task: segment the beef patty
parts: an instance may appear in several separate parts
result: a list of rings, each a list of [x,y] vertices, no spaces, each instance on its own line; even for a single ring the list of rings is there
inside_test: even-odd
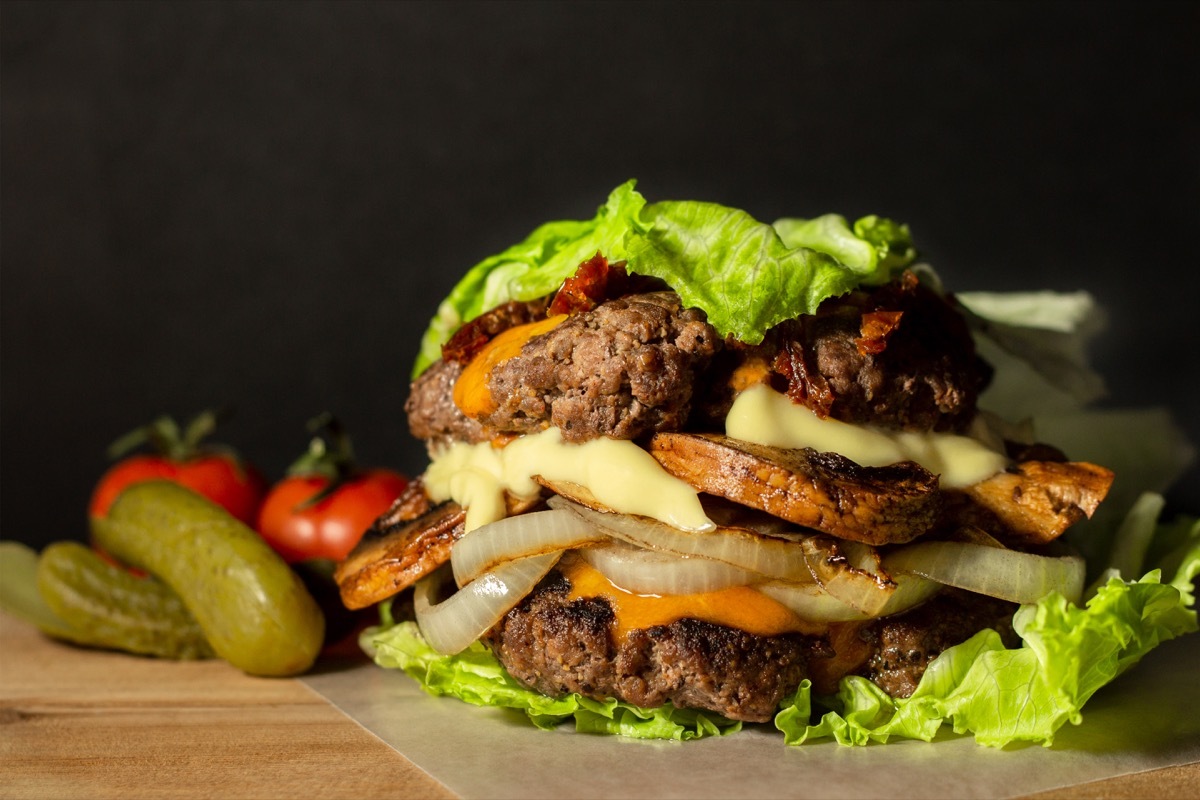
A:
[[[978,357],[965,320],[955,307],[908,272],[901,278],[871,291],[857,291],[825,301],[816,313],[785,322],[772,331],[768,347],[774,349],[773,369],[787,381],[787,394],[820,414],[851,423],[867,423],[908,430],[963,430],[974,417],[978,395],[991,379],[991,367]]]
[[[484,640],[515,680],[553,698],[575,693],[597,699],[613,697],[647,709],[669,702],[678,707],[707,709],[737,720],[763,722],[772,719],[780,702],[795,692],[802,679],[811,678],[818,693],[831,693],[843,675],[860,673],[894,696],[905,697],[911,694],[929,662],[947,648],[962,642],[982,628],[993,627],[1012,640],[1011,618],[1016,605],[951,589],[903,615],[839,626],[827,637],[795,634],[767,637],[692,619],[635,631],[619,642],[612,635],[613,610],[604,598],[569,599],[570,583],[555,570],[536,589],[489,631]]]
[[[554,329],[529,341],[518,355],[498,365],[489,376],[488,387],[497,405],[495,411],[479,420],[486,427],[502,433],[529,433],[556,425],[567,441],[583,441],[605,435],[621,439],[632,439],[657,430],[679,430],[688,419],[696,378],[702,373],[722,341],[700,310],[682,308],[678,296],[668,291],[622,297],[570,316]]]
[[[869,292],[860,291],[826,301],[817,313],[778,325],[761,345],[752,347],[721,339],[699,310],[682,308],[678,296],[668,291],[626,295],[569,316],[561,325],[526,342],[519,354],[493,368],[486,383],[496,408],[478,419],[466,418],[450,397],[463,364],[499,330],[545,316],[546,303],[508,304],[465,326],[444,349],[445,357],[414,381],[406,406],[413,434],[432,446],[449,441],[483,441],[500,435],[533,433],[552,425],[562,430],[565,440],[578,442],[602,436],[633,440],[657,432],[719,429],[737,391],[744,383],[747,360],[761,363],[761,377],[825,417],[911,430],[963,430],[974,416],[976,399],[990,377],[990,368],[976,356],[965,321],[952,305],[910,275]]]
[[[610,604],[602,598],[568,600],[570,584],[559,572],[552,572],[542,584],[493,628],[484,640],[513,677],[540,693],[558,698],[572,692],[597,699],[612,697],[649,709],[670,702],[677,707],[707,709],[736,720],[765,721],[771,719],[779,703],[805,678],[808,657],[824,648],[820,639],[795,634],[765,638],[698,620],[684,619],[669,625],[634,631],[622,641],[615,641],[609,628],[614,618]]]

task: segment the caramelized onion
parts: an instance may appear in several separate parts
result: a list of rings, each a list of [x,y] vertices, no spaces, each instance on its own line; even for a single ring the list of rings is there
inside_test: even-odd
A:
[[[1017,603],[1034,603],[1054,590],[1073,602],[1078,602],[1082,594],[1085,572],[1084,560],[1078,556],[1045,556],[967,542],[949,541],[935,541],[907,545],[888,554],[883,560],[886,570],[892,573],[919,575],[940,583]]]
[[[414,587],[414,607],[421,634],[432,648],[442,654],[451,655],[460,652],[482,636],[531,591],[562,556],[561,550],[508,562],[482,575],[440,603],[435,603],[446,572],[441,570],[419,581]]]
[[[875,549],[860,543],[834,539],[828,536],[814,536],[802,541],[801,546],[812,575],[826,592],[844,603],[857,609],[869,618],[880,616],[896,590],[896,584],[882,567]]]
[[[508,561],[528,556],[569,549],[609,540],[609,536],[578,515],[562,509],[533,512],[511,516],[480,527],[465,534],[454,545],[451,561],[456,584],[461,587],[488,571]]]
[[[606,544],[580,550],[578,555],[615,585],[632,593],[662,595],[682,595],[714,591],[761,582],[766,579],[760,574],[722,562],[696,556],[683,556],[670,552],[641,548],[619,541],[612,541]]]
[[[772,581],[755,586],[758,591],[784,605],[803,619],[816,622],[838,622],[864,620],[869,617],[856,608],[842,601],[825,591],[819,584],[813,583],[806,584],[777,581]]]
[[[639,547],[670,552],[678,555],[703,557],[776,579],[803,582],[811,579],[804,551],[793,542],[770,536],[765,536],[744,528],[720,527],[705,531],[685,531],[648,518],[595,510],[560,497],[553,497],[547,502],[553,508],[566,508],[617,538]]]

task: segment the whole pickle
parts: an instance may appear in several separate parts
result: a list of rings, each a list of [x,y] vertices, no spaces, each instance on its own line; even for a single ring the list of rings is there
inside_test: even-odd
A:
[[[28,622],[49,636],[82,645],[97,645],[87,631],[77,631],[54,613],[46,603],[37,586],[38,553],[27,545],[13,541],[0,541],[0,609]]]
[[[103,560],[96,552],[77,542],[63,541],[46,546],[37,562],[37,584],[39,592],[49,608],[72,628],[87,635],[90,644],[139,654],[178,659],[211,658],[214,653],[199,625],[174,591],[152,576],[138,577]]]
[[[118,559],[157,576],[178,594],[218,656],[249,674],[268,676],[296,675],[310,668],[322,646],[324,627],[322,612],[300,579],[257,533],[205,498],[181,486],[161,480],[132,485],[117,498],[106,517],[92,519],[94,542]]]

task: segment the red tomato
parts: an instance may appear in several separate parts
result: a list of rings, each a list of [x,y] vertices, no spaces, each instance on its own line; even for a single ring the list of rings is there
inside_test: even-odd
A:
[[[313,503],[309,502],[319,493],[330,488],[331,478],[319,475],[300,475],[284,478],[269,491],[259,513],[257,529],[266,541],[289,563],[316,558],[343,560],[375,520],[387,510],[406,488],[409,480],[397,473],[379,468],[356,472],[333,487],[329,494]]]
[[[216,428],[221,414],[205,410],[182,428],[170,417],[164,416],[123,436],[110,447],[110,456],[119,460],[104,473],[94,490],[89,505],[89,516],[104,517],[120,492],[134,483],[156,479],[170,480],[193,490],[222,506],[247,525],[253,525],[267,486],[260,473],[227,448],[205,446],[200,443]],[[149,445],[153,453],[129,455],[132,450]]]
[[[102,477],[94,490],[89,507],[89,514],[93,516],[105,516],[110,506],[122,490],[135,483],[155,479],[166,479],[183,485],[219,504],[247,525],[253,525],[266,488],[265,481],[257,471],[242,464],[232,456],[224,454],[198,456],[180,461],[157,455],[135,455],[122,460],[109,469]]]

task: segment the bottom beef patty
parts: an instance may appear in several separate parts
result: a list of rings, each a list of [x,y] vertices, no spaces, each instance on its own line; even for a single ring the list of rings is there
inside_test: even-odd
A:
[[[484,640],[512,676],[541,694],[558,697],[573,693],[598,699],[613,697],[647,709],[669,702],[678,707],[712,710],[734,720],[764,722],[772,719],[780,702],[793,693],[806,676],[829,691],[843,674],[863,674],[897,697],[910,695],[928,663],[947,648],[990,626],[1010,634],[1014,605],[967,593],[948,592],[903,615],[867,623],[841,626],[831,637],[794,634],[766,637],[692,619],[636,631],[617,642],[612,634],[613,610],[603,598],[569,600],[570,582],[555,571],[488,633]]]

